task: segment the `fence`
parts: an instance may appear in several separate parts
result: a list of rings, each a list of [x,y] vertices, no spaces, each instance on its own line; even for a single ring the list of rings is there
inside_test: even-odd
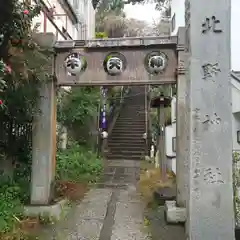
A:
[[[15,120],[11,118],[2,118],[4,117],[0,118],[0,153],[12,159],[13,162],[22,160],[21,159],[21,157],[25,157],[30,155],[32,147],[32,122],[30,121],[24,121],[20,122],[19,120]]]

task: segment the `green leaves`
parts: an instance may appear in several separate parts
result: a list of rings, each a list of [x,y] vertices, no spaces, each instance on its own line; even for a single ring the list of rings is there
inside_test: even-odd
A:
[[[21,189],[19,185],[14,181],[9,178],[5,177],[1,177],[0,180],[1,183],[0,188],[0,233],[5,232],[11,230],[14,225],[16,220],[13,216],[20,216],[22,213],[23,207],[21,203]]]
[[[93,88],[81,87],[79,88],[74,88],[68,93],[63,93],[61,97],[58,100],[58,111],[57,115],[58,119],[58,122],[64,125],[65,126],[71,126],[77,123],[80,125],[82,125],[89,121],[89,118],[93,117],[97,112],[97,107],[100,100],[99,89],[100,88]]]
[[[102,159],[98,158],[96,154],[84,147],[82,147],[75,143],[74,143],[66,150],[57,152],[56,169],[56,174],[57,180],[69,181],[76,182],[95,182],[102,171]]]
[[[100,39],[107,38],[107,34],[104,32],[96,32],[95,34],[95,38]]]

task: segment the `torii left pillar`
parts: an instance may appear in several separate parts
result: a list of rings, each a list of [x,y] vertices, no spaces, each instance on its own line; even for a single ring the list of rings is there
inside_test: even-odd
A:
[[[56,88],[53,79],[43,83],[40,89],[40,97],[38,105],[40,111],[35,117],[33,125],[32,162],[31,190],[31,194],[30,201],[32,205],[47,205],[51,200],[51,196],[52,188],[55,176],[56,143]],[[37,41],[44,47],[52,47],[54,43],[54,34],[38,34]]]

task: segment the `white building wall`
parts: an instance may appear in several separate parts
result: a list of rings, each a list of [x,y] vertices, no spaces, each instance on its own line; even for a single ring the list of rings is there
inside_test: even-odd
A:
[[[171,119],[172,123],[175,123],[176,121],[176,97],[174,96],[172,97],[171,106]]]
[[[66,14],[64,10],[58,1],[59,0],[44,0],[45,3],[48,8],[54,8],[54,22],[61,31],[63,26],[66,29],[68,33],[73,39],[77,39],[77,30],[75,26],[71,20]],[[64,39],[61,35],[56,33],[58,32],[56,28],[43,12],[41,12],[41,14],[33,20],[33,25],[34,27],[37,23],[39,25],[39,29],[38,27],[39,32],[45,32],[43,31],[55,33],[57,37],[57,40],[64,40]],[[63,16],[58,16],[58,15],[62,15]]]
[[[232,112],[235,113],[240,112],[240,83],[238,82],[234,79],[232,79]]]
[[[176,97],[172,97],[171,106],[171,116],[172,124],[165,127],[165,139],[166,153],[168,164],[168,169],[172,171],[176,174],[176,153],[173,148],[173,138],[176,138]]]
[[[55,12],[54,22],[61,31],[63,26],[67,31],[71,38],[75,40],[80,39],[90,39],[95,38],[95,11],[93,8],[91,1],[87,0],[69,0],[70,5],[71,4],[78,15],[80,23],[78,27],[76,26],[66,14],[60,3],[56,0],[44,0],[44,1],[48,8],[54,8]],[[37,22],[39,26],[39,32],[45,32],[43,31],[50,32],[56,34],[58,40],[64,40],[61,34],[57,34],[57,30],[50,20],[46,19],[45,13],[44,15],[43,11],[40,15],[33,20],[33,27]],[[76,8],[77,5],[77,10]]]
[[[185,26],[185,0],[172,0],[171,6],[172,18],[175,13],[175,28],[171,35],[176,35],[178,31],[178,28],[181,27]]]
[[[240,151],[240,145],[237,141],[237,131],[240,131],[240,82],[238,81],[234,78],[233,77],[231,81],[232,87],[232,117],[232,136],[233,146],[233,150],[238,151]]]
[[[91,1],[87,0],[84,0],[85,4],[84,3],[86,11],[84,12],[86,13],[85,16],[85,22],[87,26],[86,33],[86,37],[87,39],[91,39],[95,38],[95,10],[93,8]]]
[[[233,149],[235,151],[240,151],[240,145],[237,141],[237,131],[240,131],[240,112],[236,113],[233,113],[232,124],[232,133]]]
[[[173,151],[173,138],[176,137],[176,123],[172,123],[171,125],[166,126],[165,131],[165,138],[166,154],[167,156],[173,158],[171,157],[176,157],[176,152]]]
[[[238,151],[240,151],[240,145],[237,141],[237,131],[240,131],[240,82],[233,78],[232,78],[231,82],[232,86],[232,134],[233,150]],[[176,153],[172,151],[172,138],[177,136],[176,135],[176,98],[174,97],[172,98],[171,107],[171,112],[172,124],[166,127],[166,138],[165,142],[166,146],[166,154],[168,158],[168,166],[171,167],[172,171],[176,173],[176,163],[177,159]]]

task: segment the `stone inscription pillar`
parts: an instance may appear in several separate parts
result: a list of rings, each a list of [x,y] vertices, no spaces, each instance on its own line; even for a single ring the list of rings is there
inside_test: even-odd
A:
[[[186,11],[185,15],[186,25],[186,49],[189,53],[189,58],[186,77],[187,81],[187,105],[189,115],[187,119],[189,126],[189,140],[188,153],[190,161],[189,166],[189,198],[187,202],[187,211],[188,213],[186,227],[188,236],[187,240],[235,240],[234,233],[233,189],[232,182],[232,138],[231,121],[232,117],[231,106],[230,63],[230,30],[231,0],[185,0]]]

